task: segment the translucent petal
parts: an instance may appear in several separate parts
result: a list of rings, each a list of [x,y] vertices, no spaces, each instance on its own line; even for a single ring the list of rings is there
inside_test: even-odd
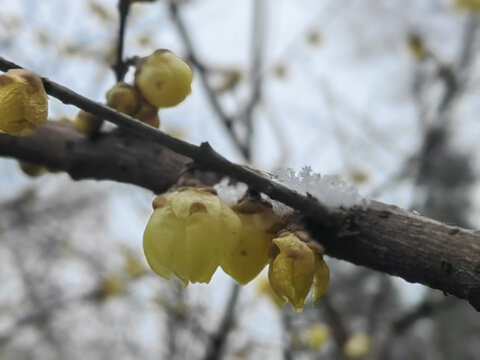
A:
[[[193,283],[197,282],[208,283],[219,265],[218,256],[218,249],[215,245],[215,237],[218,236],[218,219],[211,216],[207,213],[197,212],[188,217],[186,230],[185,253],[183,255],[184,261],[181,262],[188,279]],[[175,263],[180,262],[178,257]]]
[[[179,217],[186,218],[190,215],[191,211],[191,205],[195,203],[199,203],[203,205],[209,214],[215,217],[218,217],[221,209],[220,204],[220,199],[215,195],[211,193],[196,189],[189,189],[177,192],[172,198],[172,205],[175,215]]]
[[[330,276],[329,269],[321,254],[316,254],[315,269],[314,279],[313,298],[313,303],[315,303],[325,294],[329,284]]]
[[[222,269],[239,283],[245,285],[257,276],[269,261],[268,250],[275,233],[269,231],[280,220],[271,209],[265,208],[268,210],[255,213],[244,213],[238,212],[237,214],[242,222],[240,239],[237,245],[229,251],[221,258],[220,263]]]
[[[169,207],[163,207],[155,210],[150,219],[145,229],[143,245],[145,254],[148,262],[152,269],[159,275],[167,279],[171,279],[173,252],[173,244],[180,241],[185,237],[185,220],[176,217]]]

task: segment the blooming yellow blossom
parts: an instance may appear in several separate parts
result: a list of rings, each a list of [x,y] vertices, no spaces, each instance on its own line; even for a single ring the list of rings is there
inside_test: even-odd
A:
[[[158,108],[175,106],[184,100],[191,92],[191,84],[193,76],[192,72],[189,66],[182,60],[166,49],[155,50],[153,54],[140,60],[137,65],[137,69],[135,75],[135,84],[140,91],[143,97],[151,104]]]
[[[271,248],[271,257],[268,275],[273,289],[279,296],[287,298],[298,312],[302,310],[307,296],[309,292],[313,282],[315,282],[313,299],[315,303],[325,292],[329,281],[329,272],[321,254],[315,251],[315,247],[311,246],[299,239],[294,233],[288,232],[283,232],[280,236],[274,239]]]
[[[271,208],[257,201],[245,199],[233,208],[235,212],[241,220],[241,229],[240,240],[237,245],[222,257],[220,264],[223,270],[232,277],[240,284],[245,285],[258,275],[261,270],[265,267],[269,260],[268,249],[281,221],[281,219]]]
[[[166,279],[171,279],[172,272],[186,284],[198,282],[208,283],[219,265],[220,256],[238,243],[240,231],[240,220],[236,214],[213,193],[207,188],[188,188],[188,189],[167,193],[157,197],[154,201],[155,210],[146,228],[144,235],[144,250],[148,263],[155,272]]]
[[[4,74],[0,75],[0,131],[11,135],[24,136],[29,135],[46,121],[48,114],[48,99],[40,77],[29,71],[21,69],[13,69],[8,71]]]

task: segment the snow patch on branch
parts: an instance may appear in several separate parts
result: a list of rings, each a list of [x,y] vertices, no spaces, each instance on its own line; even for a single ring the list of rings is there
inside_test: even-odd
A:
[[[234,184],[230,184],[230,180],[227,176],[218,183],[214,185],[214,188],[217,192],[217,194],[222,201],[231,207],[238,203],[238,202],[245,194],[248,188],[246,184],[241,182]]]
[[[355,206],[365,208],[368,206],[368,200],[364,198],[360,195],[355,187],[347,183],[335,175],[322,175],[312,172],[312,168],[308,166],[303,168],[297,174],[292,168],[282,169],[278,169],[273,172],[271,176],[273,180],[298,192],[304,195],[309,194],[318,199],[324,205],[330,208],[342,208],[347,209]],[[294,211],[289,207],[276,201],[268,200],[272,203],[274,209],[277,213],[284,214]]]

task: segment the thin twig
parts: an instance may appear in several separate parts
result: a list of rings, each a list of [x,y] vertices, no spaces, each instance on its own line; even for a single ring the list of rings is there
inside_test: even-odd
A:
[[[261,92],[263,65],[263,51],[265,39],[265,16],[264,16],[266,4],[264,0],[254,0],[253,13],[252,39],[250,74],[252,85],[250,97],[245,107],[244,116],[245,125],[247,132],[247,136],[246,157],[250,159],[251,155],[253,142],[253,113],[261,98]]]
[[[238,302],[240,291],[240,286],[235,283],[232,287],[229,300],[228,300],[224,314],[220,324],[216,332],[209,338],[209,342],[207,345],[207,351],[204,360],[215,360],[222,359],[224,351],[227,338],[233,326],[234,319],[235,313],[235,309]]]
[[[396,339],[397,339],[405,333],[420,320],[431,316],[440,311],[442,311],[458,303],[458,301],[454,298],[449,298],[447,297],[440,300],[432,300],[431,298],[427,298],[416,306],[393,320],[386,331],[385,330],[383,340],[380,344],[376,353],[373,359],[388,359],[394,343]]]
[[[114,70],[117,82],[119,82],[123,80],[128,70],[128,63],[123,60],[124,45],[125,39],[125,35],[126,21],[128,16],[130,5],[131,0],[118,0],[119,22],[119,27],[117,43],[116,54],[116,64],[112,66],[113,70]]]
[[[282,348],[282,352],[283,360],[292,360],[294,355],[294,351],[293,347],[292,338],[293,326],[290,312],[290,308],[285,307],[281,311],[281,321],[283,334],[282,335],[283,339],[282,340],[283,345]]]
[[[245,145],[239,139],[235,132],[234,125],[234,120],[231,116],[227,115],[223,109],[215,92],[210,84],[207,76],[208,70],[199,59],[196,51],[185,24],[182,18],[176,1],[171,0],[169,8],[172,18],[186,49],[188,59],[196,68],[201,82],[211,106],[218,117],[221,121],[234,144],[243,156],[247,157],[248,152]]]
[[[338,350],[338,356],[343,359],[343,349],[344,345],[348,338],[349,334],[348,330],[344,323],[342,316],[336,308],[331,302],[329,294],[325,294],[321,300],[327,322],[330,326],[332,333],[333,340],[334,340]]]
[[[161,144],[178,153],[193,159],[199,168],[225,174],[245,183],[255,190],[265,194],[271,198],[299,210],[305,214],[323,222],[327,227],[336,228],[344,221],[344,213],[340,211],[332,211],[326,207],[313,197],[302,195],[295,191],[272,180],[256,170],[230,162],[219,154],[206,142],[197,146],[171,136],[161,131],[143,123],[125,114],[119,112],[100,103],[91,100],[65,87],[46,78],[41,79],[48,94],[67,104],[71,104],[117,125],[123,129],[131,133],[147,140]],[[18,65],[0,57],[0,71],[6,71],[13,68],[21,68]]]

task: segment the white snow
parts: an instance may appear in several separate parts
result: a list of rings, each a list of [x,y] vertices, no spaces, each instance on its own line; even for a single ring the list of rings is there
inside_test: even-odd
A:
[[[312,172],[311,167],[307,166],[301,169],[298,174],[291,168],[282,169],[282,168],[275,170],[271,176],[273,180],[298,192],[304,195],[308,193],[318,199],[324,205],[331,208],[337,208],[341,207],[347,209],[356,206],[364,208],[368,206],[368,201],[360,195],[355,187],[345,182],[339,177],[335,175],[322,175]],[[284,213],[293,211],[284,205],[277,202],[272,202],[275,212]]]

